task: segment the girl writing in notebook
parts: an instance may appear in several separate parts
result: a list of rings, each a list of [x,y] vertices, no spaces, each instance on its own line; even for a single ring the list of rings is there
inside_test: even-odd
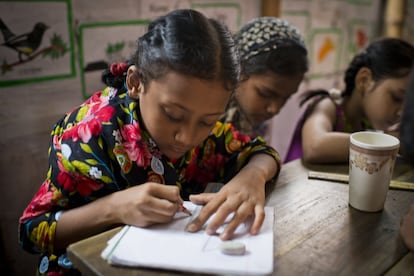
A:
[[[347,162],[349,157],[349,137],[352,132],[370,129],[380,130],[391,134],[398,135],[398,125],[400,121],[402,107],[411,68],[414,63],[414,47],[403,40],[391,38],[376,40],[360,53],[355,56],[346,70],[344,78],[345,87],[343,91],[332,89],[328,91],[322,90],[316,90],[305,93],[301,104],[310,101],[303,117],[299,122],[285,160],[286,162],[302,157],[308,163],[330,163]]]
[[[129,65],[121,64],[111,66],[110,74],[104,78],[113,85],[94,94],[91,98],[65,115],[52,129],[49,153],[49,167],[45,180],[20,218],[19,235],[21,246],[27,251],[42,254],[38,269],[39,274],[70,271],[74,269],[64,253],[69,244],[119,225],[126,224],[142,227],[171,221],[175,213],[181,210],[183,199],[205,205],[198,216],[186,228],[190,233],[200,230],[209,217],[216,213],[206,228],[207,233],[214,234],[230,213],[234,212],[234,216],[220,236],[224,240],[229,239],[236,228],[249,217],[254,217],[250,232],[257,235],[264,219],[265,185],[276,177],[280,169],[279,155],[261,139],[252,139],[239,133],[230,125],[217,122],[239,81],[239,62],[231,34],[223,25],[193,10],[176,10],[153,21],[145,34],[138,39],[138,48]],[[212,194],[202,193],[208,182],[219,182],[226,183],[219,192]]]

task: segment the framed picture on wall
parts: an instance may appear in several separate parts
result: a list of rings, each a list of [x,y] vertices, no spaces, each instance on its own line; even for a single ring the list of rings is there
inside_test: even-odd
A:
[[[145,33],[149,20],[140,20],[136,21],[110,22],[89,23],[79,25],[79,64],[81,75],[82,97],[87,98],[97,91],[102,90],[105,86],[101,79],[103,71],[108,68],[113,63],[123,62],[127,61],[136,50],[137,43],[137,39]]]
[[[149,18],[155,18],[175,9],[195,9],[209,17],[224,23],[232,32],[236,32],[243,25],[245,18],[253,18],[259,16],[260,1],[231,0],[227,1],[214,1],[210,0],[204,1],[185,0],[167,1],[141,0],[141,6],[142,14],[145,14]]]
[[[341,30],[336,28],[328,28],[326,29],[323,28],[319,29],[313,29],[309,37],[310,59],[310,65],[311,65],[309,78],[323,78],[331,76],[337,74],[340,70],[341,55],[342,55],[343,34]]]
[[[45,1],[37,0],[27,1],[17,0],[15,1],[0,1],[0,29],[1,33],[0,42],[0,86],[5,86],[63,78],[75,77],[75,65],[72,28],[71,21],[71,0],[51,0]]]
[[[367,47],[373,36],[372,23],[366,21],[361,19],[353,19],[348,22],[348,48],[345,52],[346,56],[343,61],[345,62],[344,66],[348,65],[354,57],[354,56],[360,52],[366,47]]]

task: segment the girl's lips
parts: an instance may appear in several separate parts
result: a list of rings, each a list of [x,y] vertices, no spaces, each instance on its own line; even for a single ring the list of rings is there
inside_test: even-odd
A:
[[[182,155],[188,151],[188,149],[186,148],[179,147],[173,146],[169,148],[172,149],[170,150],[178,154]]]

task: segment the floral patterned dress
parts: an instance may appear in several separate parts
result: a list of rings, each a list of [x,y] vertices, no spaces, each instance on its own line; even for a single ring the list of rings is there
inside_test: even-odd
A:
[[[155,182],[179,186],[182,198],[186,201],[190,194],[202,192],[208,182],[227,182],[242,168],[253,154],[264,153],[271,155],[280,164],[279,156],[275,150],[267,146],[261,138],[253,139],[239,134],[231,125],[218,122],[209,137],[200,145],[176,160],[170,160],[158,150],[157,146],[143,126],[139,109],[139,102],[129,97],[126,92],[108,87],[102,91],[96,93],[84,103],[65,115],[52,129],[49,153],[49,167],[46,178],[19,220],[19,241],[22,248],[29,252],[41,254],[37,275],[79,274],[65,254],[65,250],[55,250],[54,246],[55,232],[58,219],[62,211],[82,206],[114,192],[147,182]]]
[[[244,135],[248,135],[253,138],[259,136],[264,137],[262,138],[267,139],[270,120],[264,122],[258,126],[253,126],[249,121],[246,114],[242,111],[240,106],[233,94],[226,108],[226,112],[222,116],[220,119],[221,122],[226,123],[230,123],[239,131]]]

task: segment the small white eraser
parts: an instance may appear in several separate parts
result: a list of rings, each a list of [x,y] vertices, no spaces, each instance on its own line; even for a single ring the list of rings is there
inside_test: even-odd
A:
[[[242,255],[244,254],[246,250],[245,246],[242,242],[234,241],[223,241],[220,247],[221,248],[221,252],[228,255]]]

